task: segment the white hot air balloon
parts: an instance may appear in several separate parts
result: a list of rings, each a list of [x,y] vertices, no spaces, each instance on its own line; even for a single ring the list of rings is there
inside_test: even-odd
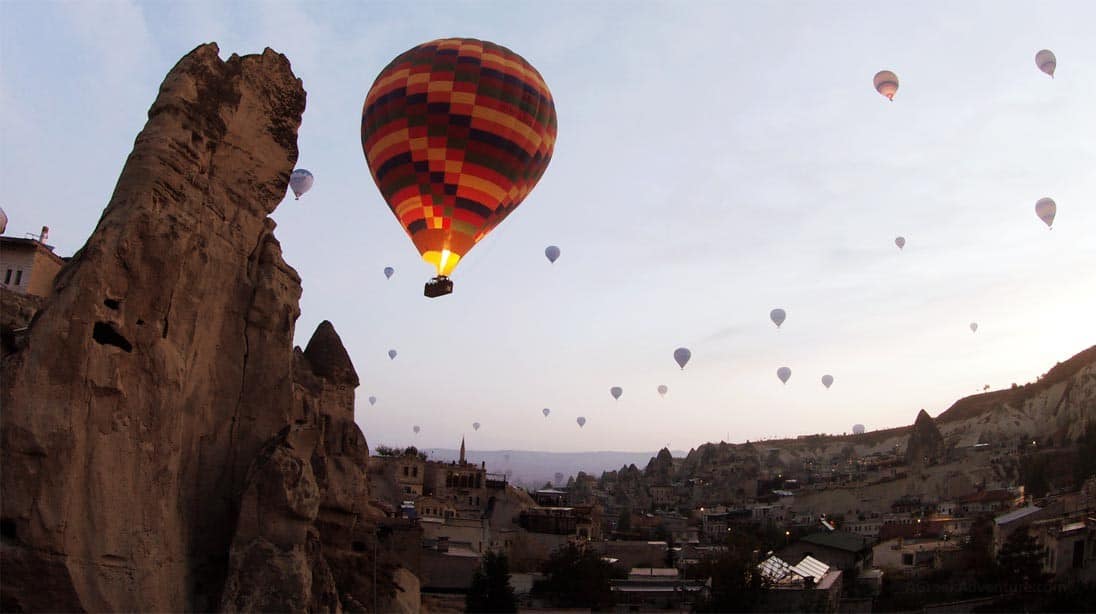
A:
[[[876,90],[882,95],[893,101],[893,98],[898,89],[898,79],[894,72],[884,70],[877,73],[873,79],[873,83]]]
[[[659,385],[657,389],[658,393],[662,396],[664,397],[668,392],[668,387],[665,385]]]
[[[865,426],[862,424],[855,424],[852,428],[853,434],[859,435],[865,433]]]
[[[478,431],[481,425],[479,422],[474,422],[472,425],[474,430],[477,431]]]
[[[413,431],[415,434],[419,434],[421,429],[420,428],[418,425],[414,425],[416,426],[413,426]]]
[[[683,370],[686,365],[689,361],[691,357],[691,351],[687,348],[682,347],[676,349],[673,354],[674,359],[682,370]]]
[[[1,207],[0,210],[0,234],[6,233],[6,229],[8,222],[8,217]]]
[[[610,393],[614,399],[619,399],[622,394],[622,387],[615,386],[610,389]]]
[[[390,279],[394,273],[395,271],[393,267],[388,266],[383,269],[383,272],[386,278],[386,279]]]
[[[394,360],[394,359],[397,355],[397,351],[393,349],[389,349],[388,354],[389,358]]]
[[[295,195],[295,199],[299,200],[301,196],[310,190],[314,182],[314,177],[310,171],[303,169],[296,169],[291,173],[290,180],[290,187]]]
[[[580,427],[580,428],[584,427],[584,426],[586,422],[586,418],[581,416],[576,419],[576,421]]]
[[[545,408],[541,410],[545,418],[547,418],[551,412],[552,411],[548,408]]]
[[[791,375],[791,369],[787,367],[782,367],[777,370],[778,377],[784,384],[790,379]]]
[[[377,398],[378,397],[373,396],[369,396],[368,398],[368,402],[369,402],[371,406],[376,404]]]
[[[1037,53],[1035,59],[1036,64],[1039,70],[1049,75],[1053,78],[1056,67],[1056,57],[1052,51],[1044,49]]]
[[[822,384],[827,388],[830,388],[834,381],[833,375],[825,374],[821,379]]]
[[[546,257],[550,263],[554,263],[559,257],[561,253],[560,248],[554,245],[551,245],[546,248],[544,252]]]
[[[785,309],[777,308],[770,311],[770,318],[775,325],[779,328],[786,319],[786,314]]]
[[[900,250],[903,249],[906,243],[906,239],[902,236],[897,236],[894,241],[895,244]]]
[[[978,323],[975,322],[971,322],[969,326],[972,333],[978,332],[977,331],[978,327]]]
[[[1037,215],[1048,227],[1048,229],[1051,228],[1053,222],[1056,214],[1056,204],[1054,200],[1048,197],[1046,198],[1042,198],[1037,201],[1035,208]]]

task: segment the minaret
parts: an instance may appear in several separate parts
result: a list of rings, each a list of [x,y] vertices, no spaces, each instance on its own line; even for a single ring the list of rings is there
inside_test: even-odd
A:
[[[460,447],[460,452],[459,461],[461,465],[466,464],[465,451],[465,443],[463,435]]]

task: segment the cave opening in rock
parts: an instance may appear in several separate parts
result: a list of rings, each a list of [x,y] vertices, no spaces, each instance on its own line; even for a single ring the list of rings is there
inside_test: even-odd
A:
[[[118,310],[120,307],[120,302],[119,300],[107,298],[108,299],[104,299],[104,305],[109,308],[113,310]]]
[[[111,345],[118,347],[127,352],[132,352],[132,346],[130,342],[114,328],[112,324],[105,322],[98,322],[94,325],[93,332],[93,339],[100,344]]]
[[[18,540],[16,524],[13,518],[2,518],[0,521],[0,535],[5,539]]]

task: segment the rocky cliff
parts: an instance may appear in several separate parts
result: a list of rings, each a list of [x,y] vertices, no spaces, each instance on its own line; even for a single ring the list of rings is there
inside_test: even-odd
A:
[[[352,420],[357,376],[331,324],[323,323],[304,352],[292,346],[302,284],[296,272],[283,261],[270,214],[282,199],[297,156],[296,135],[305,106],[305,91],[284,56],[273,51],[222,60],[211,43],[189,53],[168,73],[93,235],[57,277],[52,295],[41,305],[21,305],[22,318],[4,323],[2,375],[2,605],[3,610],[94,611],[324,610],[363,609],[357,598],[374,588],[361,572],[373,531],[364,475],[369,454],[365,438]]]

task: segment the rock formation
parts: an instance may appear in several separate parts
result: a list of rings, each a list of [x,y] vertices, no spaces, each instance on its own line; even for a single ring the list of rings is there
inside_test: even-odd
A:
[[[299,275],[283,261],[270,214],[283,198],[297,155],[296,134],[305,105],[305,93],[284,55],[271,51],[222,61],[211,43],[188,53],[167,75],[94,234],[57,276],[52,295],[41,305],[23,304],[3,326],[2,403],[3,579],[0,594],[2,610],[92,611],[319,610],[363,609],[356,596],[374,589],[362,566],[373,532],[365,474],[369,447],[353,420],[353,397],[358,378],[332,326],[324,322],[304,352],[292,346],[301,290]],[[4,294],[4,317],[14,299]],[[389,579],[380,596],[393,592]]]
[[[946,460],[946,448],[943,436],[933,420],[923,408],[917,416],[906,445],[906,462],[913,467],[923,467],[936,464]]]

